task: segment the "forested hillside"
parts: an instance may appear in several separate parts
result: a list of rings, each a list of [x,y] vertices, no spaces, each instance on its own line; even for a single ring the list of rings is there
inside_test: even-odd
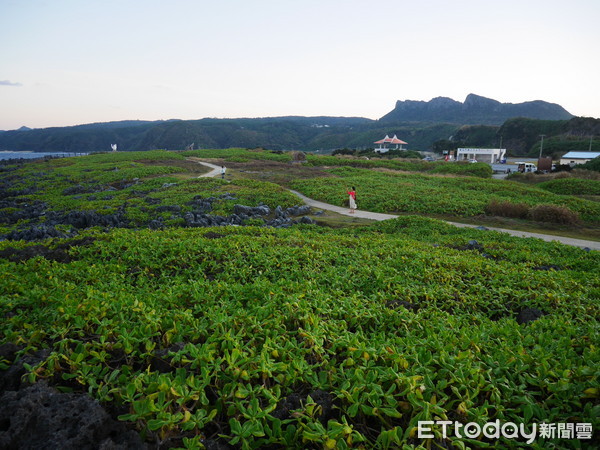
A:
[[[246,148],[263,147],[275,150],[286,150],[295,149],[311,151],[330,151],[342,147],[363,148],[372,147],[374,142],[389,134],[396,134],[409,143],[409,149],[426,150],[436,141],[452,135],[456,129],[456,125],[440,124],[385,124],[364,118],[322,117],[279,117],[273,118],[239,119],[205,119],[189,121],[178,120],[154,122],[122,122],[20,131],[11,131],[0,133],[0,150],[25,151],[48,151],[87,152],[109,150],[112,143],[117,143],[119,149],[125,151],[143,151],[158,148],[177,150],[188,148],[218,148],[241,147]]]
[[[273,150],[296,150],[329,152],[343,148],[363,149],[375,147],[374,142],[388,135],[395,135],[407,142],[409,150],[425,151],[430,150],[439,152],[464,147],[504,147],[514,156],[539,155],[540,135],[545,135],[544,154],[551,155],[572,150],[588,150],[591,136],[600,136],[600,119],[575,117],[569,120],[542,120],[522,118],[509,119],[501,125],[460,125],[448,123],[418,122],[386,122],[360,118],[330,117],[303,117],[291,116],[272,118],[177,120],[148,122],[144,121],[125,121],[41,129],[22,129],[0,133],[0,150],[17,151],[78,152],[110,151],[112,144],[117,144],[120,151],[144,151],[159,148],[171,150],[238,147],[245,148],[263,147]],[[593,149],[600,149],[600,138],[591,144]]]
[[[569,151],[586,151],[591,148],[597,151],[600,147],[600,119],[576,117],[569,120],[540,120],[524,118],[515,118],[507,120],[502,126],[476,125],[466,125],[458,128],[450,138],[435,142],[432,147],[435,151],[452,150],[461,147],[502,147],[508,149],[509,154],[516,156],[526,156],[535,157],[540,154],[541,136],[544,135],[543,155],[556,157]]]

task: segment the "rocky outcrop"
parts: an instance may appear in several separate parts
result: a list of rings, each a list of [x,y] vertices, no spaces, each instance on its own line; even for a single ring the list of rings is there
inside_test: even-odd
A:
[[[41,448],[48,449],[73,450],[98,448],[123,449],[143,449],[147,448],[138,434],[131,430],[127,430],[123,424],[116,421],[95,401],[85,394],[69,394],[61,393],[42,382],[33,385],[17,391],[6,391],[0,398],[0,448],[31,449]]]
[[[34,241],[50,238],[66,238],[74,236],[81,230],[93,227],[101,227],[105,229],[146,226],[151,229],[161,229],[167,226],[163,213],[171,213],[170,219],[189,227],[243,226],[251,219],[259,219],[259,222],[253,221],[252,225],[262,222],[265,226],[280,227],[288,227],[294,224],[315,224],[308,216],[293,220],[293,217],[304,216],[310,212],[310,207],[306,205],[284,209],[277,207],[274,211],[268,205],[248,206],[236,203],[233,208],[233,214],[226,216],[212,214],[214,202],[238,200],[230,193],[225,193],[217,197],[208,197],[196,196],[186,204],[193,210],[185,212],[181,205],[161,205],[161,200],[142,193],[140,195],[148,205],[155,205],[153,216],[145,224],[139,223],[132,224],[127,217],[127,206],[123,205],[110,214],[104,214],[91,210],[78,210],[67,212],[49,211],[46,203],[41,202],[25,203],[23,199],[16,200],[11,197],[12,193],[0,201],[0,208],[5,208],[0,213],[0,223],[13,224],[23,220],[23,224],[5,235],[0,235],[0,239]],[[84,186],[78,185],[74,187],[74,192],[93,191]],[[145,207],[141,207],[144,212],[153,211]],[[7,191],[0,189],[0,194]]]
[[[51,354],[49,349],[40,350],[35,353],[17,356],[23,348],[11,343],[0,344],[0,359],[10,363],[8,370],[0,370],[0,449],[40,449],[73,450],[98,448],[119,450],[148,448],[137,433],[126,428],[125,424],[116,420],[96,401],[87,395],[80,393],[61,393],[43,381],[31,385],[23,381],[27,366],[34,366],[45,360]]]
[[[519,117],[548,120],[566,120],[574,117],[560,105],[538,100],[514,104],[506,103],[473,94],[469,94],[463,103],[454,100],[446,97],[438,97],[426,102],[409,100],[397,101],[394,110],[380,118],[380,122],[441,122],[461,124],[475,124],[500,125],[510,118]]]

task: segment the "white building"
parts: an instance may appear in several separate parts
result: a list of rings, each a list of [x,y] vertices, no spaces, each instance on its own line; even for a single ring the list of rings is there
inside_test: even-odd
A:
[[[466,148],[457,148],[456,161],[463,161],[476,160],[477,162],[496,163],[500,162],[506,158],[506,149]]]
[[[582,151],[571,151],[562,156],[560,163],[562,165],[571,165],[584,164],[599,156],[600,156],[600,152]]]

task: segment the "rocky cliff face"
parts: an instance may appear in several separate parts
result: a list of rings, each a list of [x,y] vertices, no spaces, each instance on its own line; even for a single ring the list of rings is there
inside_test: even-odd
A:
[[[515,117],[523,117],[548,120],[564,120],[574,117],[569,112],[559,105],[542,101],[533,101],[515,104],[505,103],[470,93],[462,103],[446,97],[437,97],[427,102],[410,100],[402,101],[397,101],[394,110],[382,117],[380,122],[444,122],[462,124],[478,124],[501,125],[505,120]]]

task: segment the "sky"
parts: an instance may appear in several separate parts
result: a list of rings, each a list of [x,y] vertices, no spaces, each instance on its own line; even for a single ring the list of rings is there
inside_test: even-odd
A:
[[[23,127],[40,128],[122,120],[150,120],[328,115],[378,119],[393,109],[397,100],[428,100],[440,96],[462,101],[471,93],[508,103],[541,100],[559,104],[574,115],[600,118],[600,25],[600,1],[596,0],[277,0],[46,0],[0,0],[0,131]]]

